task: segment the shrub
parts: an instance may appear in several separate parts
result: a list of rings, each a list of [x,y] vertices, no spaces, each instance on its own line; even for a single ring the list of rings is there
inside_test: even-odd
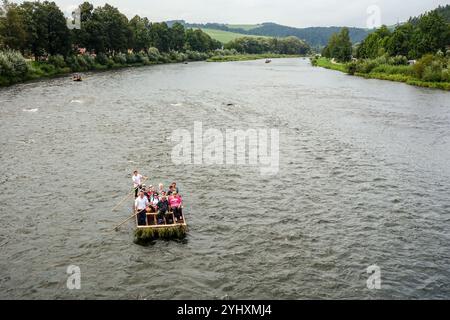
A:
[[[160,58],[159,61],[163,63],[167,63],[171,62],[171,59],[169,54],[167,53],[163,53]]]
[[[373,72],[371,71],[379,65],[375,60],[366,59],[368,60],[363,60],[357,63],[356,70],[357,68],[357,72],[362,73],[368,73]]]
[[[30,68],[26,61],[20,52],[14,51],[12,50],[0,51],[0,75],[6,78],[25,79],[30,70]]]
[[[14,68],[12,62],[8,59],[7,55],[2,52],[0,54],[0,75],[7,77],[12,75],[14,71]]]
[[[136,54],[132,53],[130,53],[126,55],[126,63],[130,64],[134,64],[138,62],[138,58],[137,58]]]
[[[115,64],[113,59],[109,58],[107,58],[106,62],[106,66],[109,68],[113,68]]]
[[[95,59],[98,64],[105,65],[105,67],[108,63],[108,57],[103,53],[101,53],[97,55]]]
[[[430,65],[425,67],[423,72],[422,79],[422,80],[430,82],[438,82],[442,81],[442,64],[438,61],[433,61]]]
[[[136,60],[138,63],[142,63],[142,64],[146,65],[150,63],[149,57],[145,53],[141,52],[136,54]]]
[[[413,69],[417,78],[421,79],[423,77],[424,73],[426,67],[431,65],[432,61],[434,60],[434,56],[431,54],[426,54],[428,55],[424,55],[420,60],[419,59],[413,67]]]
[[[84,59],[89,70],[95,69],[96,62],[94,57],[90,55],[86,54],[82,56],[84,57]]]
[[[168,56],[171,62],[182,62],[186,60],[188,56],[183,53],[182,53],[175,51],[170,51]]]
[[[376,65],[388,64],[388,57],[385,55],[381,55],[383,56],[380,56],[372,60],[371,61]]]
[[[61,55],[53,55],[48,58],[48,63],[49,63],[56,67],[61,69],[66,67],[67,66],[63,56]]]
[[[202,53],[200,52],[187,50],[186,52],[187,58],[188,60],[195,61],[202,61],[207,59],[210,58],[210,55],[206,53]]]
[[[450,82],[450,66],[446,66],[448,67],[442,71],[442,81],[446,82]]]
[[[153,47],[150,47],[148,51],[148,57],[151,62],[157,62],[161,59],[161,55],[158,49]]]
[[[379,73],[391,74],[392,75],[397,74],[409,76],[413,76],[415,74],[410,66],[402,65],[391,65],[385,64],[375,67],[372,71],[372,72]]]
[[[66,61],[67,64],[70,69],[75,72],[80,71],[81,71],[81,68],[76,57],[72,56],[71,56],[67,58]]]
[[[238,51],[237,50],[233,48],[234,49],[216,49],[213,53],[214,56],[224,56],[237,55],[238,53]]]
[[[394,57],[390,57],[388,60],[388,64],[397,66],[398,65],[408,65],[408,59],[404,56],[396,56]]]
[[[118,64],[123,65],[127,64],[127,59],[128,61],[127,55],[126,55],[122,53],[120,53],[116,54],[113,58],[113,61]]]
[[[56,68],[54,65],[47,63],[41,63],[39,67],[45,74],[46,75],[53,75],[57,73]]]
[[[77,62],[80,67],[81,70],[79,71],[85,71],[89,69],[89,67],[88,63],[83,55],[77,55],[76,58]]]
[[[356,62],[352,62],[348,64],[347,70],[348,74],[353,75],[357,72],[357,64]],[[317,61],[314,62],[317,63]]]

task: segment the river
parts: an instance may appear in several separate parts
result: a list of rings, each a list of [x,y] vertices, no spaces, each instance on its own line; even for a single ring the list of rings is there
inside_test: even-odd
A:
[[[245,62],[172,64],[87,74],[84,82],[76,83],[64,77],[0,88],[0,223],[0,299],[111,299],[255,299],[373,299],[450,298],[450,93],[386,81],[368,80],[314,67],[303,59],[276,59],[269,65],[260,60]],[[194,122],[202,122],[204,129],[279,129],[279,170],[272,176],[262,175],[256,166],[175,164],[171,156],[174,145],[170,138],[174,129],[183,128],[193,132]],[[147,247],[133,244],[133,222],[114,232],[112,228],[131,213],[131,202],[112,213],[111,208],[130,190],[131,172],[136,168],[149,177],[152,184],[177,182],[184,198],[185,212],[190,229],[185,242],[158,241]],[[69,290],[66,285],[69,265],[80,267],[81,289]],[[370,290],[367,285],[369,266],[378,266],[382,288]]]

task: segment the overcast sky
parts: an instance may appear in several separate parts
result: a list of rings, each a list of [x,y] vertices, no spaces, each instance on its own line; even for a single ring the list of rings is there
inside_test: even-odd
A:
[[[281,24],[298,27],[321,26],[347,26],[366,27],[371,14],[374,14],[373,5],[378,6],[382,24],[392,25],[400,21],[405,21],[411,16],[415,16],[428,10],[433,9],[440,5],[450,4],[450,0],[311,0],[180,0],[112,0],[106,1],[90,0],[96,6],[108,3],[117,7],[130,18],[136,14],[147,17],[152,21],[158,21],[182,19],[192,23],[201,23],[212,22],[242,24],[253,24],[265,22],[275,22]],[[63,9],[69,11],[71,7],[79,4],[83,0],[56,0],[55,2]],[[371,13],[366,12],[370,8]]]

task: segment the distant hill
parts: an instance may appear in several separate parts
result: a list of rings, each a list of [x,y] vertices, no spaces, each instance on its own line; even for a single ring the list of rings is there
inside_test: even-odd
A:
[[[231,29],[242,29],[248,31],[257,28],[261,26],[261,24],[253,24],[255,25],[249,24],[227,24],[227,27]]]
[[[312,46],[317,47],[325,46],[332,34],[340,31],[342,27],[320,27],[298,28],[285,26],[274,23],[264,23],[259,27],[248,30],[247,33],[255,35],[263,35],[277,37],[295,36],[304,40]],[[370,31],[360,28],[349,28],[350,33],[350,37],[353,43],[360,42],[366,38]]]
[[[260,36],[279,37],[295,36],[306,41],[310,45],[313,47],[322,47],[326,45],[332,34],[340,31],[341,27],[320,27],[298,28],[280,25],[275,23],[265,23],[258,25],[230,25],[214,23],[198,24],[187,23],[182,20],[166,22],[170,25],[176,22],[180,22],[187,27],[192,28],[196,28],[212,30],[219,30],[229,32],[236,34]],[[349,28],[351,39],[353,43],[361,42],[368,35],[370,31],[362,28]]]
[[[320,48],[326,46],[332,34],[340,31],[341,27],[334,26],[332,27],[317,27],[299,28],[291,27],[269,22],[255,25],[247,24],[242,24],[238,25],[213,23],[199,24],[188,23],[183,20],[176,20],[172,21],[168,21],[169,26],[176,22],[179,22],[189,28],[199,28],[210,34],[214,38],[224,43],[228,39],[232,39],[241,36],[259,36],[280,37],[295,36],[307,42],[312,48]],[[367,29],[350,27],[349,30],[352,43],[355,44],[364,40],[371,31]],[[450,5],[440,6],[435,10],[447,20],[450,24]],[[422,16],[410,18],[410,22],[415,24]],[[395,29],[395,26],[390,26],[391,31]]]
[[[202,31],[206,33],[211,37],[219,41],[224,44],[229,42],[238,38],[241,38],[245,36],[256,37],[266,37],[264,36],[251,35],[247,35],[240,33],[236,33],[234,32],[215,29],[203,28],[201,28]]]

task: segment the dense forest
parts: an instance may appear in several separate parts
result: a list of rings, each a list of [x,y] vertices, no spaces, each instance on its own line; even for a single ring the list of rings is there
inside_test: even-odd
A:
[[[223,47],[220,43],[199,30],[187,30],[180,24],[175,24],[170,28],[164,23],[153,23],[137,15],[130,20],[116,8],[107,4],[101,7],[94,8],[92,4],[86,2],[80,5],[82,28],[69,30],[63,13],[54,2],[30,2],[26,1],[19,5],[12,3],[4,2],[7,9],[6,17],[0,20],[0,47],[17,50],[26,55],[32,55],[37,59],[51,55],[58,55],[67,56],[81,48],[85,48],[89,51],[98,54],[104,54],[127,53],[129,49],[146,52],[152,47],[164,52],[190,50],[201,52],[211,51]]]
[[[345,65],[341,65],[317,58],[313,60],[313,64],[320,65],[354,74],[391,80],[402,81],[414,84],[450,89],[450,5],[425,13],[418,17],[412,18],[406,23],[399,25],[392,30],[385,25],[373,32],[362,42],[352,47],[347,30],[343,29],[340,33],[333,35],[322,52],[322,56]]]

